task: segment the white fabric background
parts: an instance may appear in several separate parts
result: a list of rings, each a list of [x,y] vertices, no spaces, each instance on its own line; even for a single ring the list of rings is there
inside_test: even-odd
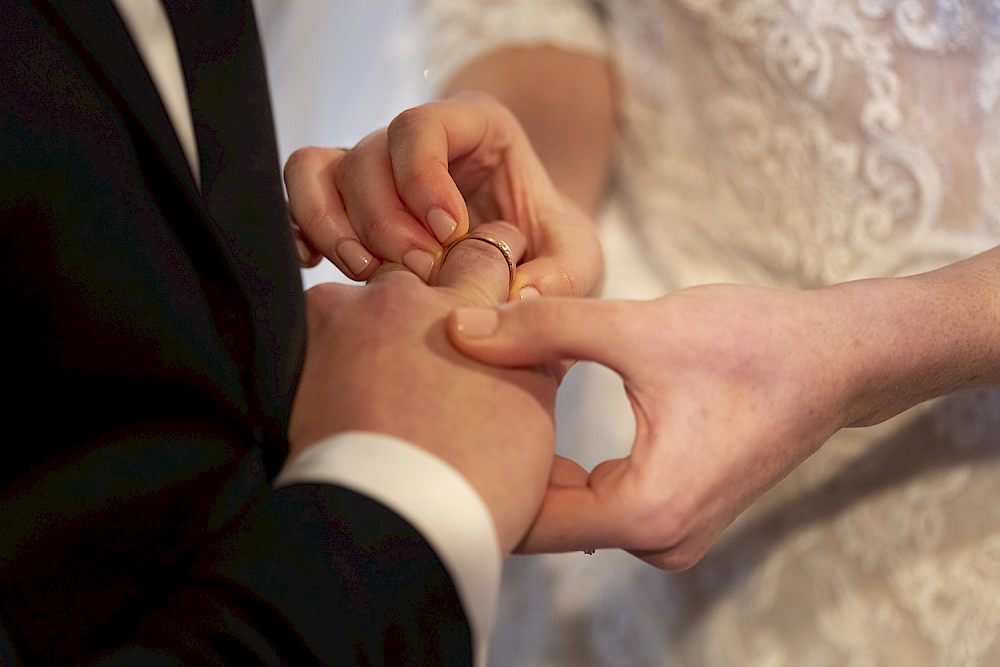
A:
[[[293,150],[306,145],[329,146],[350,146],[370,132],[385,125],[398,113],[429,98],[429,87],[423,75],[424,60],[412,0],[372,0],[335,2],[330,0],[253,0],[263,38],[282,165]],[[326,280],[347,281],[336,268],[324,261],[318,268],[302,272],[306,287]]]

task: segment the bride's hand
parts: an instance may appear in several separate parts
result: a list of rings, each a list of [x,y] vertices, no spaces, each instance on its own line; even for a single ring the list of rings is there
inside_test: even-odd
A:
[[[385,129],[369,135],[351,150],[302,148],[291,156],[284,170],[290,207],[304,265],[313,265],[324,255],[349,277],[365,281],[384,260],[403,264],[427,282],[433,282],[442,260],[444,247],[480,224],[501,219],[517,226],[528,238],[527,258],[519,268],[511,295],[581,296],[591,292],[603,273],[603,261],[592,220],[555,189],[515,117],[491,97],[480,94],[465,94],[404,111]]]
[[[568,551],[610,547],[621,548],[660,568],[682,569],[696,563],[721,532],[754,500],[823,444],[836,430],[866,417],[851,411],[865,385],[865,330],[857,328],[861,312],[835,290],[802,292],[719,285],[686,290],[649,302],[550,299],[512,304],[497,309],[456,311],[450,322],[452,340],[464,353],[500,365],[527,366],[556,358],[594,360],[615,370],[622,378],[636,417],[636,437],[629,457],[600,463],[591,473],[564,459],[554,470],[543,506],[521,549],[528,552]]]

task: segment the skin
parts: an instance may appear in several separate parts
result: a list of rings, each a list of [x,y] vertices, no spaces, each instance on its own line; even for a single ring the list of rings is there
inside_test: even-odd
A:
[[[512,111],[521,124],[556,186],[587,212],[594,213],[606,188],[614,151],[616,104],[615,81],[611,66],[604,59],[581,53],[572,53],[551,47],[506,49],[485,55],[458,72],[446,88],[446,96],[476,91],[489,93]]]
[[[425,281],[434,283],[446,246],[481,224],[502,220],[514,225],[528,239],[524,261],[520,264],[510,296],[519,297],[526,288],[531,295],[580,296],[593,292],[603,272],[603,260],[592,222],[577,205],[554,186],[513,114],[488,95],[470,93],[404,111],[386,128],[367,137],[351,150],[305,148],[293,154],[286,165],[285,176],[293,225],[297,232],[303,265],[313,265],[325,255],[349,277],[365,281],[384,261],[405,265]],[[345,246],[353,253],[363,246],[369,260],[363,264],[345,257]],[[441,224],[448,219],[454,227]]]
[[[449,345],[444,328],[445,315],[461,306],[498,304],[524,293],[576,296],[592,292],[603,270],[601,251],[590,218],[554,187],[514,116],[489,95],[469,94],[408,110],[350,150],[307,148],[293,153],[285,167],[290,216],[304,267],[326,255],[351,278],[369,281],[365,287],[330,284],[316,286],[306,294],[309,345],[290,426],[291,458],[326,435],[354,429],[396,435],[450,462],[477,490],[491,510],[503,548],[509,552],[522,540],[544,494],[553,459],[553,412],[555,390],[567,366],[559,362],[526,369],[497,369],[469,359]],[[503,255],[487,243],[458,240],[471,228],[507,241],[519,261],[513,285]],[[440,240],[430,233],[435,212],[445,211],[455,226]],[[344,244],[368,253],[363,266],[343,250]],[[431,257],[433,263],[412,262],[414,249]],[[399,377],[420,378],[423,384],[418,391]],[[467,410],[466,405],[489,405],[490,410]],[[367,220],[355,231],[351,221]],[[365,247],[381,248],[378,257]]]
[[[306,293],[308,332],[307,354],[290,424],[291,460],[320,439],[342,431],[360,430],[397,436],[449,463],[471,483],[489,507],[504,551],[509,553],[523,538],[538,509],[548,479],[553,455],[553,414],[555,395],[562,372],[561,364],[541,364],[529,369],[492,368],[458,353],[447,341],[444,324],[446,316],[457,307],[498,304],[506,299],[509,277],[506,263],[497,249],[482,242],[464,241],[454,246],[438,275],[438,287],[430,287],[400,267],[387,265],[365,286],[327,284],[314,287]],[[510,225],[499,223],[483,227],[496,237],[506,240],[518,258],[523,254],[525,239]],[[488,405],[490,410],[465,409],[469,406]],[[419,378],[418,386],[399,378]]]
[[[861,281],[813,291],[774,291],[742,286],[711,286],[685,290],[648,303],[549,300],[506,307],[497,313],[466,314],[472,324],[498,318],[498,335],[469,339],[474,327],[451,322],[454,343],[474,357],[496,363],[534,363],[556,359],[592,359],[619,371],[637,416],[637,435],[629,458],[601,463],[590,474],[569,461],[559,460],[541,512],[522,548],[528,551],[558,551],[618,546],[659,567],[678,570],[692,566],[739,513],[842,428],[877,423],[917,403],[952,392],[997,384],[1000,371],[998,308],[1000,249],[933,272],[908,278]],[[476,89],[490,94],[512,109],[536,147],[555,184],[592,212],[605,186],[613,148],[615,91],[612,69],[597,57],[545,48],[501,50],[471,63],[452,80],[447,93]]]
[[[622,548],[657,567],[678,571],[696,563],[720,534],[746,507],[843,428],[875,424],[931,397],[1000,383],[1000,250],[993,250],[937,271],[905,278],[857,281],[811,291],[780,290],[734,285],[712,285],[683,290],[652,301],[611,301],[552,299],[511,304],[498,309],[459,310],[448,321],[453,342],[471,357],[504,366],[523,367],[565,359],[588,359],[605,365],[620,374],[636,417],[637,433],[629,457],[604,462],[590,472],[562,459],[556,467],[540,513],[521,548],[530,553],[608,547]]]
[[[953,392],[996,385],[1000,377],[1000,248],[932,272],[905,278],[859,281],[811,291],[773,290],[732,284],[690,288],[645,303],[553,298],[457,311],[447,322],[452,343],[472,358],[519,369],[587,358],[620,373],[636,416],[636,437],[629,457],[602,463],[589,473],[568,460],[556,459],[541,510],[520,548],[532,552],[619,547],[658,567],[675,570],[691,567],[740,513],[841,429],[878,423],[918,403]],[[545,48],[500,52],[473,62],[453,80],[450,92],[475,89],[513,110],[559,191],[570,194],[579,210],[593,211],[604,189],[613,147],[614,82],[607,65],[598,59]],[[406,133],[388,133],[385,149],[392,163],[404,156],[403,176],[419,171],[414,165],[438,165],[421,180],[400,179],[401,199],[421,202],[421,211],[437,204],[448,189],[441,141],[419,144],[419,124]],[[409,226],[375,229],[363,213],[348,216],[370,248],[390,247],[393,235],[410,234]],[[573,273],[588,272],[589,256],[548,250],[545,258]],[[411,143],[433,148],[408,153]]]

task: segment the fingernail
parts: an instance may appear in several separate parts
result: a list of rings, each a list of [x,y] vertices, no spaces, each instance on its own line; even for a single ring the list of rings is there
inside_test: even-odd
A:
[[[349,270],[356,276],[360,276],[371,263],[373,259],[373,255],[366,250],[358,241],[352,239],[348,239],[341,242],[337,248],[337,255]]]
[[[493,309],[473,308],[460,308],[454,312],[456,331],[463,336],[470,338],[484,338],[494,335],[497,331],[499,320],[497,311]]]
[[[434,256],[430,253],[423,250],[415,249],[407,252],[403,257],[403,264],[411,271],[420,277],[426,282],[429,280],[434,263]]]
[[[427,222],[432,231],[439,242],[444,243],[451,237],[457,227],[457,223],[452,216],[442,209],[436,208],[427,213]]]
[[[520,300],[529,300],[540,299],[542,295],[538,289],[534,287],[530,286],[526,286],[520,290],[519,295]]]

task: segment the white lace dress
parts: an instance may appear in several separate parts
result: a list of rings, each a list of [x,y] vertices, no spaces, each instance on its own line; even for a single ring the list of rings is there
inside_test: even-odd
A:
[[[543,42],[609,54],[622,73],[622,141],[617,191],[602,224],[609,265],[608,297],[645,298],[692,284],[721,281],[808,288],[864,277],[914,273],[949,263],[1000,243],[1000,0],[428,0],[432,75],[441,81],[464,62],[502,44]],[[879,427],[844,431],[743,515],[699,565],[684,573],[663,573],[621,554],[606,552],[511,559],[493,657],[496,666],[586,665],[711,667],[1000,665],[1000,399],[996,392],[978,392],[919,407]],[[588,465],[628,450],[633,420],[616,377],[594,366],[575,368],[560,404],[560,450]]]

